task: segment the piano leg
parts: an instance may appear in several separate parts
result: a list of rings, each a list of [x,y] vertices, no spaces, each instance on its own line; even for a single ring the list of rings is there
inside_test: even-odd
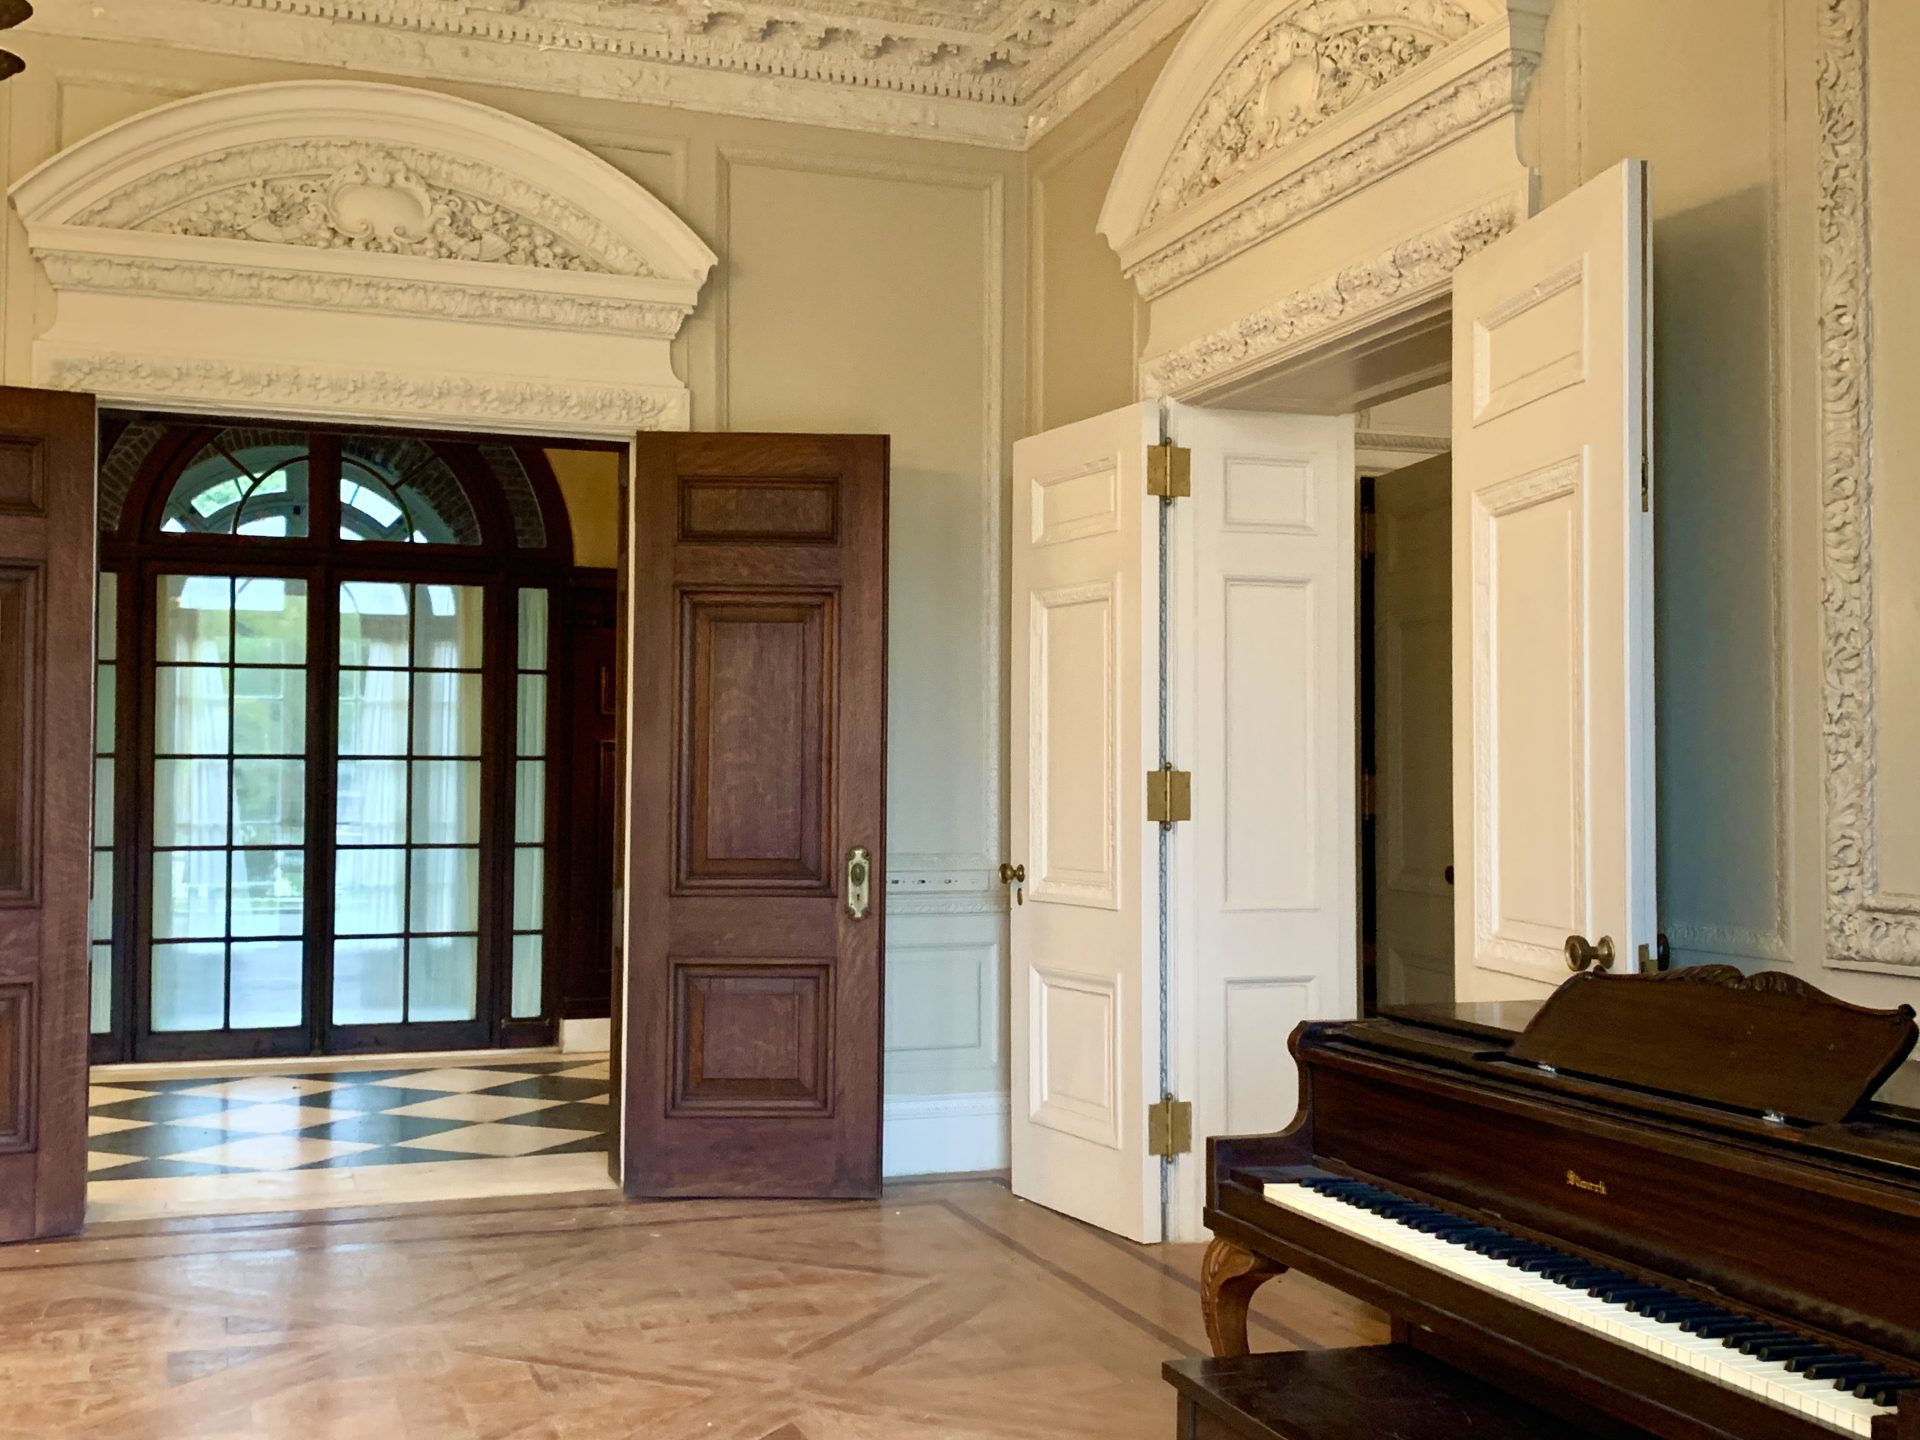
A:
[[[1216,1236],[1209,1245],[1202,1264],[1202,1310],[1209,1341],[1215,1357],[1244,1356],[1250,1353],[1247,1326],[1248,1309],[1256,1291],[1262,1283],[1284,1272],[1286,1267],[1250,1252],[1228,1240]]]

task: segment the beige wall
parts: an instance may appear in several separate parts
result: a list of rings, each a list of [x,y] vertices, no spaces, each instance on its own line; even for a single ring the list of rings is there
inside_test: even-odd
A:
[[[1004,895],[992,872],[1002,855],[1001,498],[1005,457],[1023,407],[1024,160],[1017,154],[477,86],[435,87],[520,115],[585,145],[653,191],[719,253],[720,263],[676,346],[676,364],[691,388],[695,428],[885,432],[893,438],[890,856],[899,891],[889,902],[889,1092],[1003,1092]],[[280,78],[385,78],[29,34],[10,37],[29,70],[0,89],[0,160],[8,181],[102,126],[187,94]],[[10,207],[0,237],[0,378],[28,382],[32,338],[47,323],[51,294],[38,277]],[[586,520],[581,552],[607,564],[613,542]]]
[[[1824,931],[1821,387],[1819,337],[1819,7],[1796,0],[1558,0],[1526,118],[1524,143],[1550,202],[1626,155],[1650,161],[1654,226],[1659,779],[1662,922],[1683,964],[1727,959],[1747,968],[1787,967],[1822,987],[1867,1003],[1920,1002],[1920,980],[1828,967]],[[1920,544],[1920,491],[1905,481],[1901,460],[1920,435],[1920,270],[1904,241],[1920,200],[1920,159],[1898,138],[1920,120],[1920,100],[1904,80],[1920,50],[1920,15],[1911,7],[1872,5],[1870,201],[1875,217],[1873,417],[1881,480],[1873,503],[1878,606],[1881,888],[1920,894],[1920,634],[1920,589],[1905,558]]]
[[[1122,406],[1136,399],[1145,310],[1111,249],[1094,227],[1135,118],[1179,37],[1175,33],[1045,135],[1028,152],[1028,203],[1029,305],[1027,434],[1053,428]]]

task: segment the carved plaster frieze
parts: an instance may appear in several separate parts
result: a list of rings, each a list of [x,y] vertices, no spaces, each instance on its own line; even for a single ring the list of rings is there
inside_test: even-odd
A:
[[[387,146],[359,139],[319,138],[239,146],[160,169],[80,212],[72,223],[92,227],[327,249],[344,249],[549,269],[645,276],[655,273],[635,249],[578,208],[542,190],[535,180],[417,146]]]
[[[1512,113],[1518,66],[1530,63],[1504,53],[1414,103],[1357,138],[1285,174],[1217,216],[1175,236],[1128,271],[1144,298],[1152,299],[1364,187],[1413,164],[1494,119]]]
[[[1826,962],[1830,967],[1910,971],[1920,967],[1920,900],[1881,893],[1877,865],[1876,621],[1873,591],[1872,279],[1866,70],[1868,37],[1866,0],[1820,0],[1817,84],[1819,228],[1819,319],[1823,548],[1822,573],[1826,877]]]
[[[537,433],[623,433],[627,431],[686,428],[688,394],[678,386],[648,387],[461,374],[457,372],[426,373],[216,357],[152,355],[117,350],[55,352],[38,357],[35,383],[52,388],[87,391],[108,399],[219,409],[244,406],[261,415],[281,413],[314,418],[342,417],[434,420]]]
[[[1526,213],[1526,197],[1516,194],[1477,206],[1434,228],[1405,239],[1370,260],[1347,267],[1232,324],[1147,361],[1141,369],[1147,394],[1183,398],[1243,372],[1282,361],[1365,324],[1371,318],[1401,312],[1427,295],[1445,295],[1458,264],[1516,226]]]
[[[242,269],[218,259],[167,257],[128,257],[50,248],[39,256],[55,289],[108,294],[118,293],[335,310],[353,310],[570,331],[599,331],[672,340],[691,308],[679,303],[496,288],[384,276],[318,272],[268,264]]]
[[[1480,0],[1480,14],[1457,0],[1304,0],[1272,18],[1216,79],[1168,158],[1142,223],[1150,225],[1161,215],[1185,206],[1245,172],[1266,155],[1295,142],[1467,36],[1492,16]]]

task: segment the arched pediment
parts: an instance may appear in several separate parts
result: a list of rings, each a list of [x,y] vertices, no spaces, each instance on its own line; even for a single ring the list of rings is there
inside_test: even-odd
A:
[[[685,418],[685,398],[666,353],[717,258],[685,224],[642,186],[579,146],[526,120],[478,104],[408,87],[352,82],[307,81],[244,87],[179,101],[87,137],[23,178],[11,190],[33,250],[62,301],[53,327],[36,346],[40,382],[116,390],[112,374],[142,359],[148,387],[166,361],[196,359],[198,372],[247,352],[280,365],[324,365],[329,347],[351,350],[354,339],[326,333],[342,314],[365,317],[361,339],[398,357],[444,346],[504,382],[523,366],[506,331],[545,330],[551,338],[522,348],[551,372],[564,336],[628,343],[595,359],[580,352],[581,377],[620,374],[634,399],[586,406],[588,412]],[[258,331],[218,355],[146,354],[133,336],[163,316],[165,302],[293,313],[296,343],[283,354]],[[482,419],[414,390],[420,410],[448,419]],[[459,337],[418,329],[427,324],[468,326]],[[486,409],[488,387],[475,381],[473,410]],[[416,329],[375,337],[410,318]]]
[[[1098,226],[1149,299],[1470,133],[1516,115],[1538,57],[1550,0],[1212,0],[1190,26],[1149,95],[1110,188]]]

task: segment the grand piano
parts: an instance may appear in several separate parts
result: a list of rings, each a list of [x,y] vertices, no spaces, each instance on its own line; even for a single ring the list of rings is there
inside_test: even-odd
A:
[[[1292,1267],[1371,1303],[1392,1318],[1393,1352],[1460,1381],[1448,1404],[1470,1414],[1473,1395],[1506,1396],[1551,1424],[1484,1432],[1705,1440],[1920,1440],[1920,1093],[1911,1085],[1914,1011],[1852,1007],[1788,976],[1712,966],[1648,976],[1579,975],[1539,1006],[1408,1009],[1357,1022],[1303,1024],[1291,1038],[1302,1090],[1298,1119],[1282,1134],[1210,1139],[1204,1308],[1216,1356],[1247,1355],[1247,1307],[1260,1283]],[[1231,1361],[1199,1361],[1168,1374],[1183,1391],[1183,1434],[1322,1434],[1287,1420],[1287,1384],[1265,1397],[1273,1428],[1207,1427],[1203,1401],[1255,1383]],[[1374,1429],[1356,1415],[1351,1434],[1426,1434],[1417,1427]],[[1431,1434],[1480,1434],[1451,1421]],[[1291,1393],[1309,1395],[1304,1371]]]

